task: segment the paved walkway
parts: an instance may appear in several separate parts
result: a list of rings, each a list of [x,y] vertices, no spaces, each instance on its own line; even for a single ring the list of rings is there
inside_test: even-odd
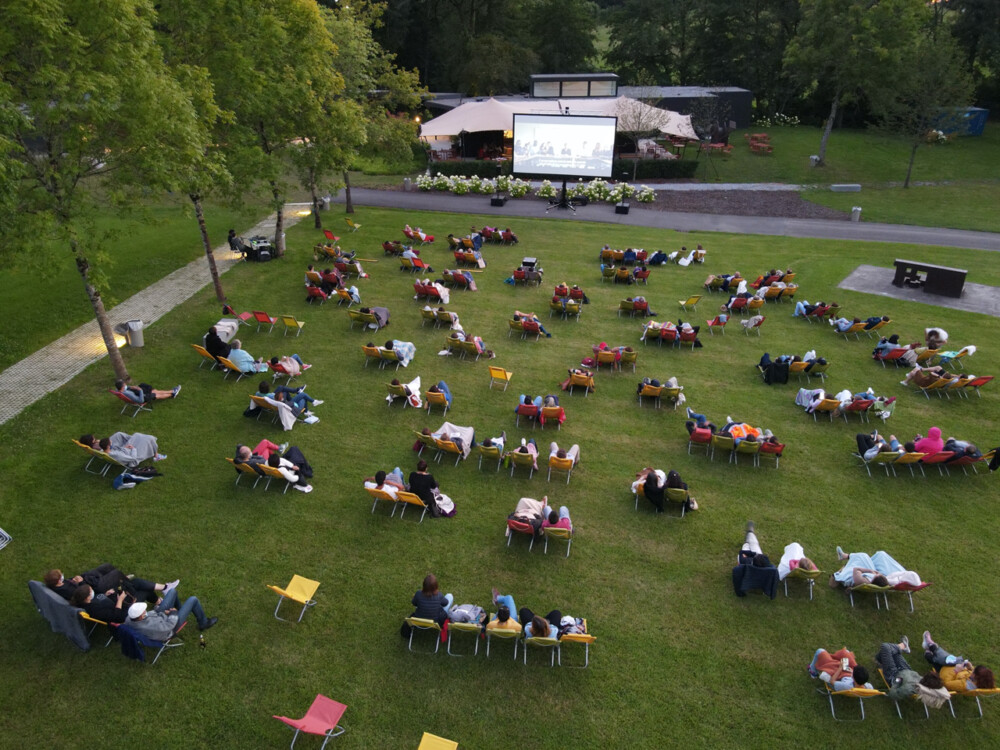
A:
[[[28,406],[67,382],[92,363],[108,356],[96,320],[92,320],[39,350],[0,373],[0,425],[10,420]],[[203,255],[108,310],[108,316],[112,325],[139,318],[148,324],[157,320],[212,282],[206,259]],[[214,249],[219,274],[223,274],[238,262],[226,244]],[[244,236],[264,235],[273,237],[277,215],[272,215],[244,233]],[[284,219],[286,229],[302,219],[287,206]]]
[[[511,200],[503,207],[490,207],[489,196],[456,196],[450,193],[413,191],[407,192],[353,188],[351,197],[356,205],[461,213],[474,213],[493,223],[504,225],[509,217],[537,218],[546,216],[564,220],[600,222],[683,231],[698,231],[824,239],[887,242],[1000,251],[1000,234],[939,228],[862,222],[734,216],[672,212],[644,209],[634,202],[628,215],[615,214],[612,204],[591,204],[577,208],[576,212],[554,208],[546,214],[547,203],[535,200]],[[341,194],[334,202],[344,202]]]

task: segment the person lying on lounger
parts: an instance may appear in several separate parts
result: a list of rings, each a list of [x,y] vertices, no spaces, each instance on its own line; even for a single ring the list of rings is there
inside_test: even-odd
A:
[[[137,386],[133,386],[129,384],[124,380],[120,379],[115,381],[115,389],[120,392],[128,399],[137,404],[143,404],[158,400],[162,400],[176,398],[181,389],[181,384],[170,390],[156,389],[146,383],[141,383]]]
[[[159,461],[167,458],[166,454],[158,453],[157,437],[140,433],[129,434],[122,432],[116,432],[109,437],[101,439],[96,438],[92,433],[81,436],[79,442],[95,449],[103,451],[120,463],[132,469],[143,461],[149,459]]]
[[[856,687],[871,689],[874,687],[868,681],[869,677],[868,670],[857,663],[854,653],[843,647],[831,655],[827,650],[820,648],[815,652],[814,656],[807,669],[811,676],[825,682],[836,692],[850,690]]]
[[[924,631],[923,638],[924,657],[937,671],[944,685],[948,690],[960,693],[975,690],[991,690],[996,688],[993,671],[984,665],[973,666],[971,662],[960,656],[953,655],[943,649],[933,640],[929,631]]]
[[[918,573],[905,568],[884,551],[879,551],[870,557],[867,553],[857,552],[846,554],[838,545],[837,550],[838,559],[844,563],[841,569],[831,575],[830,586],[835,588],[841,586],[849,588],[870,583],[879,586],[894,586],[901,583],[918,585],[922,582]]]

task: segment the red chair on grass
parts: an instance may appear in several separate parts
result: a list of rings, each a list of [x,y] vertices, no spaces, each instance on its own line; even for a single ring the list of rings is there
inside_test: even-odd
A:
[[[721,331],[724,336],[724,329],[728,321],[728,317],[723,319],[722,316],[716,316],[714,319],[705,321],[711,335],[714,335],[714,331],[717,329]]]
[[[327,240],[331,243],[335,243],[339,241],[340,237],[334,235],[333,232],[327,229],[323,229],[323,233]]]
[[[311,304],[313,302],[318,300],[321,305],[328,300],[328,296],[321,288],[314,286],[307,286],[307,297],[306,302]]]
[[[531,540],[529,546],[529,553],[532,549],[535,536],[535,528],[529,523],[523,522],[513,519],[507,519],[507,546],[508,548],[515,534],[521,534],[529,536]]]
[[[251,312],[245,311],[241,313],[236,313],[234,309],[229,305],[227,304],[223,306],[223,314],[231,316],[239,321],[240,324],[249,326],[253,315]]]
[[[533,428],[540,412],[538,407],[532,404],[519,404],[516,410],[516,426],[519,426],[519,421],[521,416],[525,416],[527,420],[531,422]]]
[[[294,747],[295,742],[300,732],[326,737],[319,750],[323,750],[330,738],[341,735],[346,731],[346,727],[340,726],[339,722],[347,708],[344,704],[332,700],[318,693],[312,704],[301,719],[294,719],[283,716],[273,715],[273,717],[295,729],[295,733],[290,747]]]
[[[262,325],[266,325],[269,326],[268,334],[271,332],[278,319],[275,317],[269,316],[266,312],[260,311],[253,311],[252,315],[257,324],[257,332],[259,332]]]

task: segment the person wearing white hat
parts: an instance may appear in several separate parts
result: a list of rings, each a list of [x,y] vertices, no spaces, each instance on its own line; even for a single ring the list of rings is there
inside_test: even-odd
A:
[[[167,641],[186,620],[189,615],[193,613],[197,620],[199,630],[207,630],[217,623],[218,617],[207,618],[197,597],[188,597],[177,609],[178,597],[177,588],[173,588],[164,597],[160,603],[149,611],[145,602],[137,602],[129,608],[127,624],[140,633],[158,641]]]

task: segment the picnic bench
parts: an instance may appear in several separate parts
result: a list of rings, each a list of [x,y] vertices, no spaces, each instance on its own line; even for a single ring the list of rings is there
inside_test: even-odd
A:
[[[898,258],[894,260],[895,274],[892,284],[897,287],[912,286],[922,287],[924,292],[957,298],[962,296],[963,289],[967,274],[966,270],[953,268]]]

